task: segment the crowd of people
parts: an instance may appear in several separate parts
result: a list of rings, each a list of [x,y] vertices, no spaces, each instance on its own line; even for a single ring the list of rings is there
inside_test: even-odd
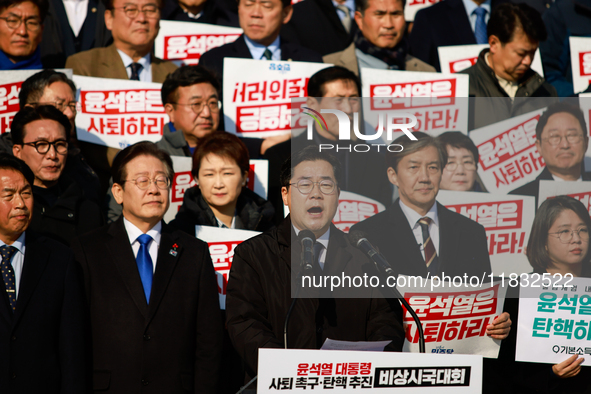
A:
[[[488,193],[477,171],[483,161],[470,131],[541,109],[532,142],[546,166],[534,180],[515,189],[510,194],[535,197],[535,216],[525,251],[532,272],[590,277],[589,209],[577,199],[564,195],[540,201],[540,181],[574,182],[591,180],[584,163],[589,141],[588,125],[579,102],[573,87],[568,37],[591,35],[591,0],[444,0],[419,11],[412,22],[405,21],[405,0],[305,0],[292,5],[290,0],[0,0],[0,70],[40,70],[23,82],[9,132],[0,135],[0,269],[2,276],[0,316],[0,393],[233,393],[257,375],[259,348],[319,349],[327,338],[346,341],[390,341],[384,351],[402,352],[405,333],[399,300],[377,288],[349,289],[305,288],[295,279],[303,274],[360,276],[380,273],[347,235],[333,224],[341,192],[351,192],[382,204],[386,209],[353,225],[349,233],[362,234],[380,251],[396,274],[430,277],[465,275],[483,277],[493,273],[485,226],[437,202],[439,191]],[[326,114],[324,126],[314,123],[309,133],[258,138],[238,137],[225,131],[223,109],[224,58],[328,63],[333,65],[308,76],[306,107],[313,111],[340,110],[352,120],[361,110],[361,68],[438,73],[441,69],[438,48],[447,45],[489,44],[472,66],[461,72],[469,76],[470,113],[467,130],[404,135],[391,142],[402,151],[372,150],[358,154],[345,148],[323,153],[321,145],[344,146],[337,117]],[[162,104],[169,119],[157,143],[141,141],[121,150],[80,140],[76,136],[77,86],[59,68],[73,69],[73,75],[161,83]],[[519,288],[511,288],[503,310],[485,329],[486,335],[501,342],[498,359],[484,359],[483,392],[535,393],[591,393],[591,374],[578,354],[556,364],[515,362]],[[152,54],[161,19],[239,27],[244,32],[234,41],[203,53],[197,66],[178,66]],[[217,279],[208,244],[196,237],[196,226],[261,231],[235,248],[227,285],[225,308],[220,309]],[[194,186],[187,189],[174,220],[165,223],[174,171],[171,155],[191,158]],[[268,195],[265,199],[247,187],[251,158],[268,160]],[[312,233],[315,240],[312,266],[300,266],[301,236]],[[531,68],[537,49],[541,54],[546,79]]]

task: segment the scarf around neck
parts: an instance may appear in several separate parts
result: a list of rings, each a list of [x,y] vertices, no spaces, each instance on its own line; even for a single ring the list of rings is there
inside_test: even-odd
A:
[[[408,51],[408,43],[405,35],[396,47],[391,49],[381,48],[374,45],[365,38],[359,29],[355,34],[354,40],[356,48],[367,54],[383,61],[389,65],[392,69],[405,70],[405,62]]]
[[[14,64],[3,51],[0,51],[0,70],[10,70],[33,69],[43,69],[43,66],[41,62],[40,47],[37,47],[34,53],[28,58],[20,61]]]

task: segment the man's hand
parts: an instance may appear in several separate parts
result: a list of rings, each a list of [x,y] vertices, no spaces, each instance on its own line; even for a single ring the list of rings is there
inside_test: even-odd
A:
[[[291,133],[277,136],[268,137],[264,139],[261,145],[260,152],[261,156],[262,155],[266,152],[266,150],[277,144],[288,140],[291,138]]]
[[[504,312],[494,320],[489,326],[488,324],[486,334],[494,339],[504,340],[508,336],[511,329],[511,324],[512,324],[509,313]]]
[[[568,378],[576,376],[581,370],[581,365],[585,359],[583,357],[577,358],[580,356],[575,354],[564,361],[558,364],[552,365],[552,370],[555,375],[560,378]]]

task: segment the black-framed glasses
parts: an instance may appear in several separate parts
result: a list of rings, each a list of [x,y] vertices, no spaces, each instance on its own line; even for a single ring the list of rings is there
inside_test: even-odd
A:
[[[583,139],[583,134],[579,133],[575,134],[567,134],[565,137],[568,143],[574,145],[579,144]],[[546,138],[541,139],[549,142],[548,143],[552,146],[556,146],[560,144],[562,140],[563,136],[558,134],[554,135],[552,135]]]
[[[571,242],[573,238],[575,232],[578,234],[579,238],[582,242],[589,242],[589,230],[586,226],[576,230],[570,230],[566,229],[553,233],[549,233],[549,234],[557,237],[561,243],[567,244]]]
[[[25,145],[34,147],[39,154],[45,154],[50,150],[50,146],[54,146],[55,151],[59,154],[67,154],[68,150],[68,143],[65,139],[61,139],[51,142],[43,140],[34,142],[24,143],[22,144]]]
[[[74,101],[67,103],[64,101],[57,101],[53,102],[33,102],[28,104],[35,105],[51,105],[55,107],[62,112],[64,112],[66,108],[70,108],[70,109],[73,113],[77,113],[79,110],[80,105],[78,102]]]
[[[171,183],[169,178],[165,176],[159,176],[154,179],[150,179],[149,177],[145,176],[140,176],[139,178],[122,181],[125,182],[129,182],[134,183],[141,190],[145,190],[149,188],[152,183],[156,184],[157,188],[163,190],[167,190],[170,186]]]
[[[27,30],[33,33],[39,31],[42,25],[41,19],[33,17],[35,18],[29,18],[24,21]],[[22,18],[15,16],[10,16],[6,17],[0,17],[0,19],[4,20],[9,28],[13,30],[19,28],[23,22]]]
[[[445,170],[447,170],[451,172],[455,171],[458,167],[458,166],[462,165],[465,171],[472,171],[476,170],[476,163],[472,161],[466,161],[464,162],[448,162],[445,167]]]
[[[170,103],[172,104],[186,106],[190,106],[194,113],[198,115],[202,112],[206,105],[207,105],[212,113],[216,113],[220,111],[222,104],[218,99],[212,99],[208,101],[203,101],[186,104],[178,103]]]
[[[160,11],[156,5],[150,5],[144,6],[141,10],[136,6],[129,5],[122,7],[114,7],[114,9],[122,9],[126,16],[131,19],[135,19],[141,11],[147,18],[154,18],[158,16]]]
[[[302,179],[297,182],[289,184],[296,187],[301,193],[305,195],[311,193],[314,187],[314,185],[318,185],[319,189],[322,194],[328,195],[333,193],[336,187],[335,181],[329,180],[324,180],[317,182],[313,182],[306,179]]]

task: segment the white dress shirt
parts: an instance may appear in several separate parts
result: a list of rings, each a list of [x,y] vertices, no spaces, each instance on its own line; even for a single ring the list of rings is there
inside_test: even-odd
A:
[[[13,243],[14,244],[9,245],[15,247],[18,251],[14,253],[11,260],[11,264],[13,268],[15,276],[15,285],[16,295],[17,300],[20,286],[20,281],[22,274],[23,266],[24,262],[25,244],[25,233],[23,232],[19,238]],[[0,240],[0,246],[7,245]]]
[[[476,21],[478,16],[474,13],[473,13],[476,8],[479,7],[474,1],[470,0],[463,0],[463,3],[466,10],[467,15],[469,19],[471,27],[473,32],[475,32]],[[487,10],[485,17],[485,23],[488,24],[491,12],[491,0],[487,0],[480,5],[481,7]]]
[[[272,55],[272,60],[279,61],[281,60],[280,40],[279,36],[267,47],[261,44],[255,42],[251,40],[245,35],[244,37],[247,46],[251,54],[253,59],[260,60],[267,60],[262,56],[267,48],[271,51]]]
[[[147,55],[137,61],[137,62],[143,66],[139,72],[139,80],[143,82],[152,82],[151,61],[151,55],[149,52]],[[124,64],[129,79],[132,73],[130,65],[134,63],[133,59],[126,54],[120,50],[117,50]]]
[[[425,257],[422,232],[421,225],[417,222],[424,216],[431,218],[432,220],[429,226],[429,234],[434,245],[437,255],[439,255],[439,226],[437,210],[437,203],[434,203],[426,215],[422,216],[411,208],[407,206],[399,199],[400,206],[411,227],[417,243],[421,245],[420,249],[424,260]]]
[[[149,230],[146,234],[152,237],[152,241],[149,242],[148,251],[150,256],[153,264],[153,272],[155,272],[157,260],[159,246],[161,238],[162,223],[158,222],[153,228]],[[140,244],[137,238],[144,233],[138,228],[125,218],[124,219],[124,224],[134,255],[136,258],[140,248]]]
[[[315,241],[323,245],[324,247],[321,252],[319,257],[317,257],[317,260],[321,268],[323,271],[326,258],[329,240],[330,234],[330,226],[327,231],[322,235],[318,238]],[[299,230],[294,226],[292,225],[296,234],[296,236],[299,235],[300,230]]]
[[[68,18],[69,24],[75,36],[78,36],[81,29],[83,25],[87,15],[88,4],[88,0],[63,0],[64,7]]]

